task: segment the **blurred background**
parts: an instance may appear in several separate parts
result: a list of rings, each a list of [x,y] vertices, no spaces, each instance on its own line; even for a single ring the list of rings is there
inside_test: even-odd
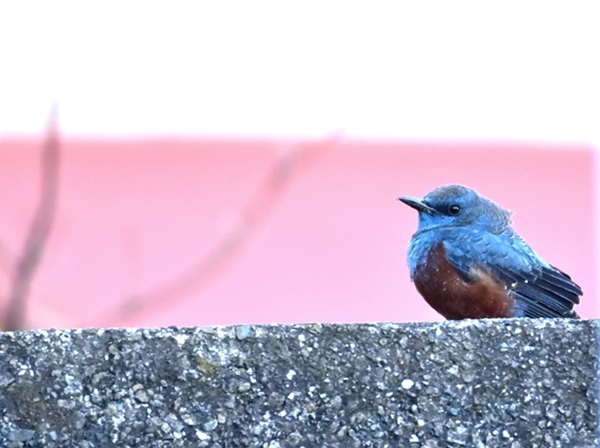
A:
[[[514,227],[545,260],[570,274],[585,292],[577,312],[585,318],[598,318],[598,150],[600,142],[599,32],[595,1],[555,5],[539,2],[504,2],[494,5],[468,1],[403,3],[304,2],[294,5],[278,2],[180,2],[158,5],[139,2],[90,4],[53,2],[0,4],[0,316],[2,329],[320,322],[433,321],[442,319],[425,304],[410,281],[405,260],[408,243],[417,226],[416,212],[395,200],[401,195],[421,196],[441,184],[462,182],[514,212]]]

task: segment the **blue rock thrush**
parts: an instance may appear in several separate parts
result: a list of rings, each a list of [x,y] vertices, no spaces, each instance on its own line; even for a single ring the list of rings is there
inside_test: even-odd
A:
[[[411,240],[408,253],[408,263],[411,277],[420,293],[433,308],[447,319],[520,317],[579,317],[573,310],[574,305],[579,303],[582,290],[568,275],[542,260],[511,227],[510,212],[469,188],[459,185],[446,185],[433,190],[422,199],[407,197],[398,199],[419,212],[419,226]]]

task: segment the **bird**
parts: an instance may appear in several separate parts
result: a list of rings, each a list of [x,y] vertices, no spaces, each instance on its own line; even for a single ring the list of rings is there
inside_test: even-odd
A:
[[[412,237],[409,246],[407,259],[411,278],[420,294],[433,309],[448,320],[523,317],[530,318],[580,318],[572,308],[579,303],[582,290],[567,274],[543,260],[512,227],[511,213],[471,188],[456,184],[439,186],[422,198],[403,196],[400,201],[418,211],[418,228]]]

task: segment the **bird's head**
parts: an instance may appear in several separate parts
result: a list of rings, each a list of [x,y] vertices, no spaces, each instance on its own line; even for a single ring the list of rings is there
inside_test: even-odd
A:
[[[475,190],[459,185],[447,185],[436,188],[421,199],[412,197],[400,197],[399,200],[413,208],[419,212],[419,232],[441,227],[460,226],[469,226],[493,232],[499,232],[510,223],[510,213],[490,200],[478,194]]]

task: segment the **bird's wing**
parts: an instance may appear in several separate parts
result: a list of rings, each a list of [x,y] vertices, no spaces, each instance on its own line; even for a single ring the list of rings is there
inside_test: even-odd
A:
[[[483,270],[488,272],[509,290],[511,295],[515,300],[515,315],[526,317],[577,317],[572,307],[579,303],[582,290],[568,275],[556,268],[543,262],[519,236],[513,233],[501,236],[485,232],[479,232],[456,240],[447,238],[444,243],[448,260],[466,282],[476,281],[475,269]]]

